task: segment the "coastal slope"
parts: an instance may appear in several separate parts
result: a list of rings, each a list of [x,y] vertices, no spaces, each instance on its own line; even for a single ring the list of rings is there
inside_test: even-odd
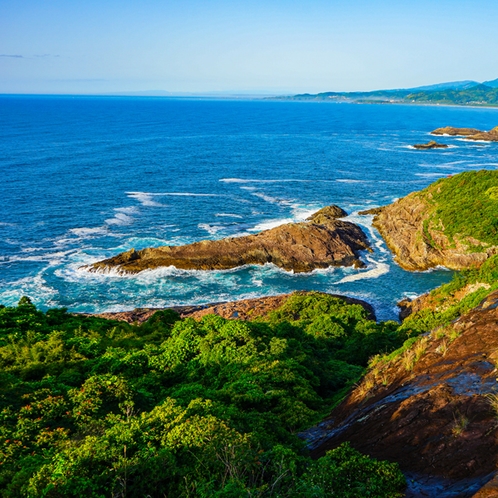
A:
[[[497,415],[498,405],[496,371],[498,340],[496,325],[498,318],[498,292],[494,291],[474,308],[449,325],[415,339],[410,340],[411,344],[388,356],[377,358],[371,363],[371,369],[358,386],[319,426],[302,435],[307,439],[315,459],[344,441],[350,441],[353,447],[372,456],[398,462],[408,479],[409,487],[407,496],[434,496],[471,497],[479,490],[479,497],[496,496],[495,478],[498,459],[498,448],[495,442],[498,435]]]
[[[387,206],[364,212],[364,214],[374,214],[373,224],[379,231],[392,251],[398,264],[405,269],[422,271],[439,265],[456,270],[479,266],[492,255],[498,253],[498,171],[487,171],[483,170],[463,173],[436,181],[424,190],[413,193]]]
[[[288,271],[301,272],[308,272],[318,268],[325,268],[331,266],[362,266],[359,256],[359,251],[369,248],[369,242],[361,228],[350,222],[336,219],[347,215],[344,211],[336,206],[329,206],[322,209],[303,222],[287,224],[253,235],[215,240],[206,240],[182,246],[167,246],[128,251],[90,266],[90,271],[107,271],[114,269],[120,272],[133,273],[165,266],[173,266],[180,269],[211,270],[229,269],[249,264],[261,264],[272,263]]]

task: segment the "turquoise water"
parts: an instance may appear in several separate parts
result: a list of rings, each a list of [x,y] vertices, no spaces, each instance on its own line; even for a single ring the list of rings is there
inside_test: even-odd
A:
[[[466,126],[488,129],[498,124],[497,109],[388,105],[351,105],[293,102],[200,100],[153,98],[53,97],[0,96],[0,167],[2,175],[0,214],[0,304],[14,304],[26,294],[42,309],[63,305],[72,311],[99,311],[213,302],[276,294],[299,289],[341,293],[365,299],[373,304],[380,318],[396,317],[396,302],[405,296],[415,296],[448,280],[452,274],[444,270],[409,274],[398,267],[371,224],[371,218],[357,216],[359,210],[385,204],[412,191],[422,189],[438,178],[468,170],[497,167],[498,144],[473,143],[445,136],[438,140],[452,145],[446,150],[414,151],[409,145],[429,141],[428,131],[443,125]],[[289,221],[301,220],[317,209],[332,203],[342,206],[368,234],[376,251],[364,255],[366,269],[336,268],[295,275],[270,265],[223,271],[188,271],[166,268],[130,276],[90,273],[80,267],[129,249],[189,243],[197,240],[249,234]]]

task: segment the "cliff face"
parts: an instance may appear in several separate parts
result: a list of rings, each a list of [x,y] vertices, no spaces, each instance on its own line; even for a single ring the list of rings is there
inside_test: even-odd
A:
[[[416,343],[393,359],[378,361],[355,390],[317,427],[303,434],[316,458],[344,441],[350,441],[353,447],[374,457],[398,462],[408,478],[409,486],[408,496],[473,496],[480,488],[479,497],[495,496],[497,480],[498,448],[495,441],[498,436],[498,386],[496,368],[498,357],[498,336],[495,331],[498,318],[498,292],[493,292],[478,306],[444,329],[419,338]]]
[[[135,251],[134,249],[111,258],[91,265],[90,271],[109,270],[115,267],[118,271],[134,273],[163,266],[173,266],[180,269],[200,269],[204,270],[227,269],[249,264],[259,264],[272,263],[286,270],[292,270],[296,272],[307,272],[317,268],[325,268],[331,266],[362,266],[358,251],[369,248],[368,239],[360,228],[352,223],[335,218],[347,214],[336,206],[330,206],[317,212],[305,222],[283,225],[254,235],[218,240],[206,240],[183,246],[166,246]]]
[[[392,204],[368,213],[374,215],[373,223],[395,255],[398,264],[408,270],[425,270],[439,265],[457,270],[481,265],[487,258],[498,252],[498,240],[492,220],[498,218],[498,202],[494,197],[494,190],[498,184],[498,172],[493,171],[485,172],[469,172],[436,182],[423,191],[410,194]]]

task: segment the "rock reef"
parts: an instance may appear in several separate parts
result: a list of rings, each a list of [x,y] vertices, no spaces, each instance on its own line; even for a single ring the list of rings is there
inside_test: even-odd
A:
[[[308,272],[318,268],[325,268],[331,266],[364,266],[359,257],[359,251],[370,248],[368,240],[361,228],[350,222],[337,219],[347,214],[340,208],[332,205],[322,209],[303,222],[287,224],[252,235],[215,240],[206,240],[182,246],[165,246],[140,250],[133,249],[87,267],[91,271],[108,271],[115,269],[120,272],[133,273],[160,267],[173,266],[179,269],[212,270],[232,269],[239,266],[272,263],[288,271],[301,272]]]
[[[482,131],[477,129],[471,128],[457,128],[448,126],[446,127],[438,128],[430,133],[434,135],[464,136],[467,140],[486,141],[498,141],[498,126],[489,131]]]
[[[441,144],[435,141],[429,141],[428,143],[422,144],[416,144],[412,146],[416,149],[422,150],[426,150],[440,148],[446,148],[450,147],[446,144]]]

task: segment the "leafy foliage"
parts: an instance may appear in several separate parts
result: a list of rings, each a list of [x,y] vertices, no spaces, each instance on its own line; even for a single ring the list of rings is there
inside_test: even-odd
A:
[[[0,493],[6,497],[209,496],[229,497],[250,496],[352,496],[397,496],[405,482],[396,465],[372,460],[343,445],[315,463],[308,458],[296,433],[316,422],[331,406],[341,391],[359,379],[370,356],[399,348],[406,336],[397,332],[394,323],[375,324],[362,308],[322,294],[295,295],[267,319],[253,322],[231,321],[210,314],[199,321],[181,319],[173,312],[159,312],[141,326],[91,317],[71,315],[64,310],[38,311],[26,297],[15,307],[0,308]]]

